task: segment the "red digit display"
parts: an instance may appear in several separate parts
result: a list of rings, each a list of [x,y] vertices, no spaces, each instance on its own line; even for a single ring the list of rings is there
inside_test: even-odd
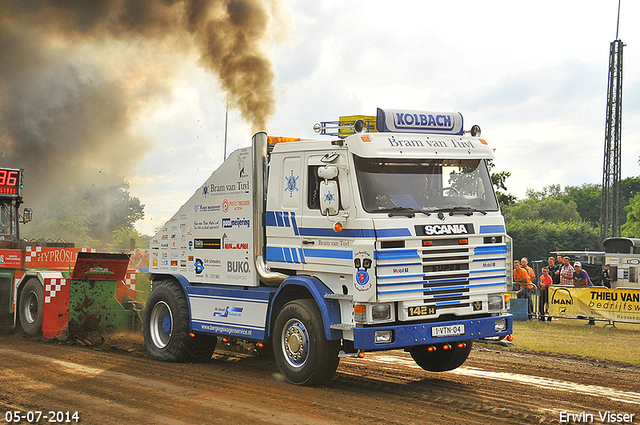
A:
[[[0,196],[5,195],[16,197],[21,195],[21,169],[6,169],[0,168]]]

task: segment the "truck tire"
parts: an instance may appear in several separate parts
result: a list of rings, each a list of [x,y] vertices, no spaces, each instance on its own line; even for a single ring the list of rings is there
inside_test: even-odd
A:
[[[41,334],[42,330],[43,292],[43,288],[40,282],[37,278],[30,278],[25,284],[20,295],[19,308],[19,317],[22,330],[28,335],[34,336]]]
[[[310,299],[299,299],[287,303],[279,312],[275,322],[272,344],[276,363],[283,376],[292,383],[298,385],[312,385],[321,383],[331,378],[337,369],[339,358],[340,340],[333,341],[326,339],[320,312],[314,301]]]
[[[214,352],[217,341],[215,336],[199,334],[191,334],[188,303],[185,295],[181,287],[177,282],[167,280],[158,282],[147,300],[144,319],[144,341],[150,357],[156,360],[174,362],[201,362],[209,360]]]
[[[446,351],[442,348],[444,344],[438,344],[435,351],[429,352],[426,345],[415,346],[409,349],[410,354],[416,363],[422,368],[428,371],[437,372],[449,371],[457,368],[465,362],[472,348],[472,340],[464,341],[467,345],[463,348],[458,347],[457,344],[451,344],[452,348]]]

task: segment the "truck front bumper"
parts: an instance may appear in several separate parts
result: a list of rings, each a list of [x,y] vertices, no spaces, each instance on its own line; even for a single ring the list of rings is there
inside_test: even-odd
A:
[[[472,319],[417,324],[413,323],[409,324],[369,327],[357,327],[353,328],[354,336],[354,348],[361,350],[383,350],[396,349],[420,345],[428,345],[449,342],[469,340],[493,337],[504,337],[512,333],[513,319],[511,314],[505,314],[500,316]],[[385,338],[378,338],[381,333],[388,336],[391,331],[391,337],[389,342],[379,342]]]

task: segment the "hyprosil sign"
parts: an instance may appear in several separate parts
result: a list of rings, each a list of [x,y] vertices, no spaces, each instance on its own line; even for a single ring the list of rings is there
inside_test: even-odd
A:
[[[66,267],[74,265],[80,252],[92,252],[96,251],[92,249],[76,248],[42,247],[27,246],[25,252],[25,266],[30,267],[47,268]]]

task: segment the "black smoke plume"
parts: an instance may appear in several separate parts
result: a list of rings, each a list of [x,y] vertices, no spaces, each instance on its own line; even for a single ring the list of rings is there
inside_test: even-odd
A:
[[[155,105],[164,101],[171,93],[171,79],[181,62],[192,60],[218,77],[222,90],[228,91],[230,107],[237,108],[254,130],[266,130],[267,121],[274,112],[274,74],[272,66],[262,49],[275,5],[257,0],[0,0],[0,157],[4,161],[0,166],[25,167],[25,203],[39,205],[57,192],[80,184],[84,174],[73,171],[89,167],[125,175],[151,146],[150,140],[135,129],[135,120]]]

